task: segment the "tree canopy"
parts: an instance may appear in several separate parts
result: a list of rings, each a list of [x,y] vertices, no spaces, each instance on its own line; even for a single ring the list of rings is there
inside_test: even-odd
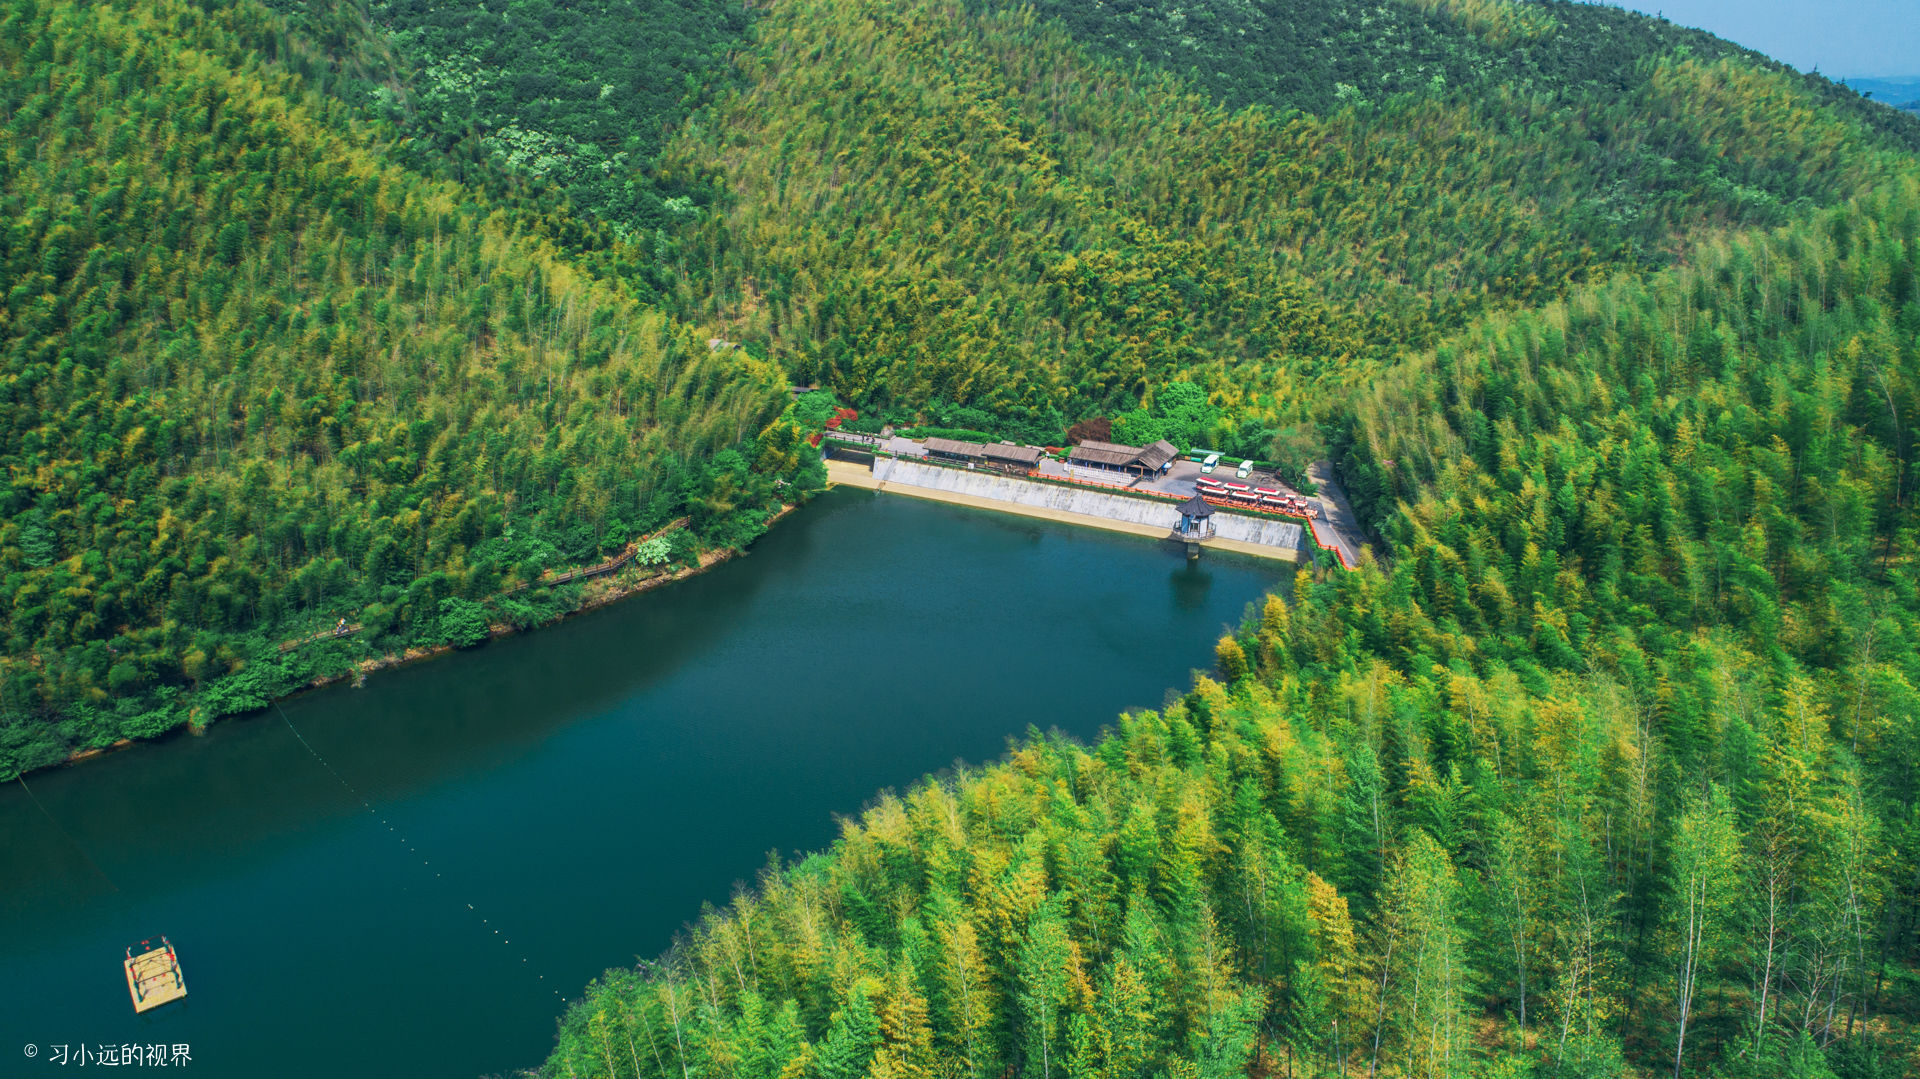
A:
[[[0,583],[0,778],[114,742],[238,713],[387,652],[475,642],[573,609],[569,570],[616,558],[644,574],[745,545],[825,478],[810,436],[834,419],[1054,443],[1071,435],[1216,449],[1302,471],[1328,456],[1376,544],[1357,570],[1310,566],[1217,644],[1215,672],[1086,748],[1033,732],[1002,761],[884,795],[826,851],[775,866],[656,961],[610,972],[567,1010],[545,1074],[571,1076],[1677,1076],[1879,1079],[1920,1067],[1919,685],[1920,121],[1700,33],[1599,5],[1482,0],[1034,3],[952,0],[724,2],[0,0]]]

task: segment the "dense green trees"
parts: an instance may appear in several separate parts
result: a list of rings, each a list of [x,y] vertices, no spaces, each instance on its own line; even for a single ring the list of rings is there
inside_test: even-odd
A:
[[[1035,0],[1030,6],[1042,16],[1060,19],[1079,41],[1125,63],[1145,62],[1176,73],[1228,104],[1330,113],[1352,100],[1460,90],[1476,93],[1519,87],[1528,95],[1563,95],[1572,101],[1612,95],[1639,83],[1648,56],[1685,54],[1706,61],[1730,59],[1784,73],[1783,65],[1706,33],[1606,5],[1553,0],[1349,0],[1338,4],[1264,1],[1194,0],[1176,5],[1144,3],[1083,4],[1064,0]],[[1920,147],[1920,128],[1890,116],[1875,119],[1868,104],[1851,90],[1817,77],[1800,81],[1805,90],[1870,122],[1893,125],[1909,148]],[[1019,7],[1004,0],[972,0],[979,9]]]
[[[1910,971],[1920,956],[1916,760],[1915,415],[1920,400],[1920,183],[1910,157],[1871,148],[1859,129],[1777,77],[1731,60],[1650,67],[1645,87],[1678,86],[1729,162],[1795,145],[1834,166],[1833,186],[1773,215],[1668,217],[1675,262],[1662,268],[1620,257],[1574,281],[1434,322],[1431,346],[1378,353],[1353,377],[1321,378],[1323,429],[1386,558],[1352,572],[1302,573],[1290,605],[1277,598],[1218,648],[1219,672],[1161,711],[1128,715],[1092,750],[1034,735],[1003,763],[883,798],[828,851],[766,875],[758,892],[700,920],[647,982],[614,976],[568,1012],[546,1074],[809,1074],[849,1009],[928,1001],[932,1039],[873,1035],[874,1058],[937,1074],[1230,1074],[1887,1076],[1920,1065]],[[596,1066],[588,1018],[600,1011],[664,1029],[663,982],[699,988],[683,1048],[637,1065]],[[735,1017],[791,1006],[798,1028],[785,1063],[743,1070]],[[1116,427],[1156,419],[1157,389]],[[1229,412],[1243,403],[1217,390],[1206,403]],[[1352,280],[1313,287],[1331,304]]]
[[[746,6],[712,0],[600,3],[517,2],[457,3],[444,0],[373,0],[369,14],[389,45],[408,65],[413,78],[389,97],[392,109],[409,131],[454,149],[468,136],[478,141],[493,166],[563,192],[577,210],[600,217],[627,238],[644,238],[694,212],[704,191],[659,182],[652,170],[666,136],[684,119],[697,93],[714,78],[749,24]]]
[[[537,591],[481,609],[550,565],[589,561],[697,504],[697,530],[712,544],[744,543],[779,503],[773,484],[800,468],[789,423],[773,423],[785,397],[780,372],[638,305],[620,281],[557,252],[537,211],[416,174],[382,159],[383,131],[260,56],[278,26],[263,10],[155,2],[80,5],[19,0],[0,9],[0,97],[8,117],[0,182],[0,263],[5,266],[0,452],[9,472],[0,537],[0,576],[9,599],[0,669],[0,776],[56,760],[66,752],[244,709],[376,649],[479,638],[487,621],[542,621],[571,601]],[[367,627],[357,639],[282,655],[274,644],[346,617]],[[608,247],[596,266],[639,256]]]
[[[1072,424],[1277,458],[1291,470],[1328,448],[1384,557],[1353,572],[1309,573],[1217,646],[1218,672],[1160,711],[1129,714],[1092,750],[1034,735],[1003,763],[884,797],[826,852],[774,870],[653,965],[611,973],[564,1017],[550,1075],[926,1076],[1555,1075],[1887,1076],[1914,1069],[1920,830],[1914,417],[1920,414],[1920,192],[1912,121],[1695,33],[1588,5],[1422,0],[1337,5],[773,4],[754,18],[721,5],[300,4],[0,2],[0,451],[6,648],[0,659],[0,774],[249,708],[382,649],[482,640],[492,623],[537,624],[576,602],[541,573],[597,559],[683,515],[691,527],[640,545],[645,567],[751,542],[777,508],[823,480],[806,440],[834,403],[784,388],[817,379],[870,416],[1053,440]],[[740,45],[737,82],[705,85],[721,53]],[[638,22],[658,31],[652,51],[621,49]]]
[[[1830,204],[1893,169],[1907,129],[1883,129],[1853,94],[1718,50],[1622,53],[1605,79],[1556,81],[1551,92],[1521,81],[1378,96],[1315,115],[1224,106],[1159,72],[1099,56],[1069,33],[1078,24],[930,0],[878,7],[795,2],[776,4],[757,20],[742,80],[676,133],[662,156],[662,175],[714,182],[722,197],[679,233],[681,278],[667,302],[780,359],[799,381],[825,380],[858,404],[910,412],[937,400],[979,407],[1015,424],[1056,412],[1064,422],[1140,407],[1151,386],[1186,380],[1204,387],[1227,421],[1220,440],[1236,444],[1327,419],[1332,387],[1354,383],[1486,312],[1544,301],[1612,270],[1663,264],[1703,228],[1778,224],[1805,203]]]
[[[840,1044],[849,1010],[928,1000],[932,1038],[863,1041],[911,1072],[1237,1075],[1248,1061],[1267,1073],[1429,1075],[1671,1072],[1685,1030],[1685,1073],[1784,1074],[1791,1065],[1862,1051],[1910,1055],[1905,1002],[1874,985],[1879,963],[1911,958],[1910,893],[1896,899],[1909,858],[1872,825],[1874,853],[1846,868],[1809,869],[1793,893],[1794,959],[1775,958],[1764,1031],[1750,1027],[1769,923],[1746,873],[1765,827],[1721,783],[1728,765],[1707,764],[1708,790],[1671,763],[1662,720],[1631,701],[1635,688],[1612,667],[1557,672],[1529,662],[1404,666],[1361,642],[1393,590],[1391,581],[1369,571],[1302,585],[1302,602],[1241,639],[1261,667],[1230,686],[1204,681],[1167,711],[1129,715],[1095,751],[1035,739],[1003,764],[882,800],[828,852],[763,879],[760,894],[708,915],[647,983],[619,978],[593,988],[565,1019],[550,1074],[809,1074],[820,1046]],[[661,1060],[601,1066],[591,1016],[628,1014],[633,1031],[668,1030],[667,983],[696,988],[682,1049],[663,1039]],[[1893,822],[1911,810],[1890,800],[1864,811],[1855,757],[1826,741],[1805,805]],[[1711,716],[1743,710],[1765,729],[1786,721],[1792,707],[1759,687],[1701,679],[1672,695]],[[786,1060],[742,1067],[746,1017],[792,1008]],[[1855,949],[1844,920],[1818,931],[1836,899],[1851,892],[1869,929]],[[1386,848],[1371,868],[1355,828]],[[1377,752],[1382,780],[1353,765]],[[1327,878],[1378,882],[1348,892]]]

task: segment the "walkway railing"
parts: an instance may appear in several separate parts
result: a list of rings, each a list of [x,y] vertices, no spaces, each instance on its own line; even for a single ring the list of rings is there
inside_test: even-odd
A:
[[[650,540],[690,524],[690,517],[681,517],[642,537],[630,542],[620,554],[601,563],[566,571],[556,575],[544,575],[534,581],[521,584],[500,594],[511,595],[531,587],[549,587],[610,574],[625,566],[637,555],[639,547]],[[362,628],[361,623],[349,623],[343,621],[332,628],[280,643],[277,648],[283,653],[319,641],[356,635]]]
[[[687,525],[691,519],[687,517],[682,517],[651,533],[630,542],[620,554],[602,563],[572,570],[553,576],[546,575],[512,590],[507,594],[535,586],[549,587],[604,575],[614,572],[628,564],[637,554],[639,547],[646,542]]]
[[[1330,544],[1320,537],[1319,527],[1323,522],[1317,519],[1308,521],[1310,532],[1317,546],[1323,550],[1333,553],[1344,568],[1351,570],[1355,568],[1355,564],[1349,560],[1345,553],[1337,544]],[[1332,530],[1333,526],[1329,523],[1325,526]]]
[[[1320,535],[1320,528],[1334,529],[1333,524],[1323,518],[1305,511],[1282,511],[1208,499],[1210,503],[1221,505],[1243,515],[1303,522],[1316,546],[1322,550],[1332,553],[1343,567],[1350,570],[1356,567],[1337,543],[1330,543]],[[1034,472],[1023,475],[1015,473],[1002,474],[1048,484],[1109,490],[1122,496],[1159,501],[1182,502],[1187,497],[1170,493]],[[929,465],[961,472],[993,474],[996,470],[983,470],[922,456],[904,455],[881,449],[875,451],[874,456]]]

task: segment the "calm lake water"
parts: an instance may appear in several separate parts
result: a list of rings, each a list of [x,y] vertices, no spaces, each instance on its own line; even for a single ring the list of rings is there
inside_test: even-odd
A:
[[[841,488],[781,522],[745,559],[550,628],[293,701],[267,713],[33,778],[0,791],[0,1075],[64,1073],[47,1055],[61,1045],[186,1044],[193,1077],[472,1076],[539,1064],[565,1001],[605,968],[659,953],[705,902],[721,903],[768,858],[830,844],[837,814],[857,812],[875,793],[956,763],[994,760],[1030,724],[1090,740],[1124,708],[1155,707],[1209,660],[1216,636],[1293,566],[1212,553],[1191,567],[1175,545]],[[143,1016],[133,1014],[119,964],[125,947],[165,932],[180,951],[190,997]],[[320,765],[296,737],[296,728],[333,769]]]

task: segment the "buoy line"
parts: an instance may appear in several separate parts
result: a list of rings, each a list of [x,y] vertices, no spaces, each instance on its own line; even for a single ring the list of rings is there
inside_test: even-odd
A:
[[[370,800],[350,782],[322,755],[310,743],[293,723],[277,701],[273,706],[295,737],[313,758],[323,766],[363,807],[375,819],[386,828],[409,853],[418,856],[419,852],[406,838],[398,833],[397,828],[374,807]],[[511,940],[502,935],[499,929],[492,926],[489,919],[480,912],[471,901],[465,901],[466,909],[477,917],[482,928],[490,931],[493,936],[499,937],[504,945],[511,946]],[[554,996],[564,1002],[564,997],[557,988],[549,987]],[[430,861],[422,856],[420,863],[424,869],[431,869]],[[530,960],[523,951],[520,961],[531,968]],[[546,980],[543,973],[536,972],[536,979],[542,982]],[[437,879],[445,880],[441,873],[435,869],[433,876]]]
[[[116,883],[92,857],[83,844],[58,821],[32,791],[22,774],[16,778],[30,799],[59,834],[80,853],[89,866],[106,881],[110,889],[116,892],[121,890]]]

